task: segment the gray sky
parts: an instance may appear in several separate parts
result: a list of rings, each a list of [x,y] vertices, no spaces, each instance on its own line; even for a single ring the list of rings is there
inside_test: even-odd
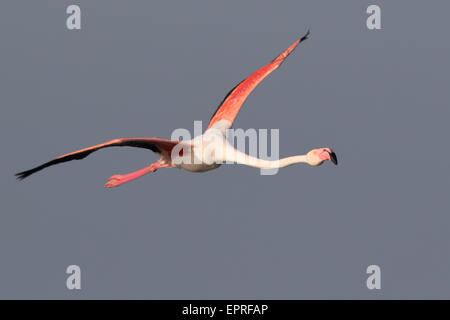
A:
[[[448,111],[450,2],[438,1],[328,1],[32,1],[9,0],[0,3],[0,97],[1,105],[0,130],[2,138],[0,245],[0,298],[187,298],[271,298],[450,298],[450,217],[448,207],[450,150],[448,146]],[[263,66],[310,28],[311,36],[248,98],[235,123],[236,128],[280,128],[280,157],[305,153],[315,147],[332,147],[338,155],[339,167],[327,163],[317,168],[301,165],[287,167],[274,176],[261,176],[258,169],[230,164],[200,175],[166,168],[116,189],[102,188],[109,175],[132,172],[158,159],[151,151],[129,148],[102,150],[85,159],[52,167],[18,183],[12,174],[32,167],[67,152],[122,136],[157,136],[169,138],[173,128],[193,129],[193,120],[207,121],[225,94],[240,80]],[[67,5],[76,3],[82,9],[82,31],[68,31],[65,24]],[[367,5],[379,4],[382,12],[382,30],[370,31],[365,27]],[[65,268],[74,263],[82,269],[82,290],[67,291]],[[381,290],[366,289],[366,268],[373,263],[381,267]]]

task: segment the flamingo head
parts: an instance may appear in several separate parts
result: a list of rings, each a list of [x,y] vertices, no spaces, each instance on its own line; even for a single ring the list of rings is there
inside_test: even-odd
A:
[[[318,148],[312,150],[307,153],[307,157],[308,163],[312,166],[318,166],[322,164],[325,160],[330,160],[333,164],[337,165],[338,161],[336,155],[332,149],[328,148]]]

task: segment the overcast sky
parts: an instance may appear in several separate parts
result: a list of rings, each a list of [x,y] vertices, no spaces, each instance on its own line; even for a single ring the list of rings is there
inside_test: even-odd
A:
[[[449,58],[450,2],[402,1],[93,1],[9,1],[0,2],[0,131],[2,139],[0,246],[0,298],[143,298],[148,299],[301,298],[450,298],[450,217],[448,207],[449,185]],[[49,168],[19,183],[12,174],[48,161],[58,155],[119,137],[154,136],[169,138],[174,128],[193,129],[193,120],[207,122],[224,95],[242,79],[263,66],[311,28],[311,37],[253,92],[240,112],[234,128],[280,129],[280,157],[303,154],[315,147],[333,147],[340,163],[313,167],[303,164],[282,169],[274,176],[261,176],[258,169],[230,164],[200,175],[175,169],[163,169],[115,189],[102,188],[109,176],[135,171],[159,159],[150,151],[132,148],[113,148],[100,151],[87,158]],[[66,6],[76,3],[81,7],[82,30],[70,31],[66,28]],[[66,289],[66,267],[73,264],[81,266],[81,291]],[[380,5],[382,30],[366,29],[366,8],[373,3]],[[366,289],[366,267],[373,264],[381,267],[381,290]]]

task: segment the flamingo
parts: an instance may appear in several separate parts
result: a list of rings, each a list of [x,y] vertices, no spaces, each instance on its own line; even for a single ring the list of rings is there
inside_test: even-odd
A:
[[[128,174],[111,176],[103,187],[107,188],[116,187],[162,168],[168,168],[175,167],[193,172],[204,172],[218,168],[224,162],[231,161],[253,167],[264,169],[282,168],[299,163],[306,163],[312,166],[318,166],[328,159],[337,166],[337,157],[331,148],[316,148],[303,155],[298,155],[276,160],[267,160],[259,159],[238,151],[226,141],[226,130],[231,128],[238,113],[245,101],[254,89],[270,74],[280,66],[299,44],[309,37],[309,29],[306,34],[295,42],[267,65],[261,68],[236,85],[225,97],[213,115],[205,132],[201,135],[185,141],[175,141],[156,137],[138,138],[120,138],[62,155],[50,161],[31,169],[15,174],[17,178],[21,180],[45,168],[64,162],[83,159],[97,150],[109,147],[127,146],[148,149],[160,155],[159,160],[142,169]],[[199,161],[194,162],[181,161],[184,155]],[[214,137],[214,139],[204,139],[207,137]],[[207,154],[204,150],[210,150]]]

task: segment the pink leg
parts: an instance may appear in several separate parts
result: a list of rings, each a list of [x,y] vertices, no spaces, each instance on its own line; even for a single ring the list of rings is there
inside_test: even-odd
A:
[[[166,164],[161,164],[162,160],[161,158],[160,160],[154,163],[153,163],[149,166],[134,172],[124,175],[114,175],[110,177],[104,187],[109,188],[116,187],[147,174],[151,172],[153,172],[160,168],[167,167],[170,165]]]

